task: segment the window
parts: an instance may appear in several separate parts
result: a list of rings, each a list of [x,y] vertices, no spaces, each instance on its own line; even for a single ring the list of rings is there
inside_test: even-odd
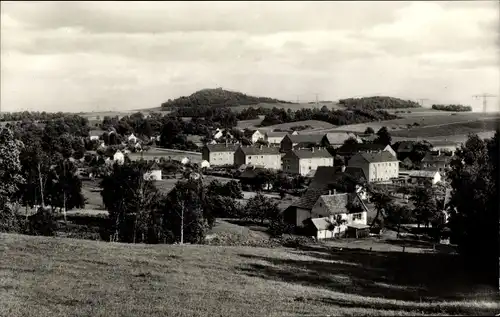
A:
[[[311,170],[311,166],[309,166],[308,169]]]
[[[360,220],[362,219],[362,215],[361,213],[357,213],[352,215],[352,219],[355,221],[356,220]]]
[[[250,161],[252,157],[250,156],[248,156],[248,158]]]

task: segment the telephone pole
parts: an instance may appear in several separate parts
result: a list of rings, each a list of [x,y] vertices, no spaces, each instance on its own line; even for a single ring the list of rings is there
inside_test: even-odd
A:
[[[319,93],[315,93],[316,106],[319,106]]]
[[[483,112],[486,112],[487,110],[487,98],[497,97],[496,96],[496,95],[485,93],[481,93],[483,94],[473,95],[474,98],[482,98],[483,100]]]

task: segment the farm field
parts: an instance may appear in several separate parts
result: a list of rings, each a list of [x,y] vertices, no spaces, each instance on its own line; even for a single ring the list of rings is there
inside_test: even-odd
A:
[[[241,120],[237,122],[237,124],[236,128],[243,129],[257,129],[257,128],[263,120],[264,116],[260,116],[260,118],[259,119],[245,120]]]
[[[408,124],[418,123],[420,125],[410,129],[410,130],[430,126],[438,127],[448,125],[471,122],[479,120],[489,120],[493,118],[500,118],[499,114],[491,113],[466,113],[468,114],[447,115],[449,116],[439,115],[422,115],[409,117],[398,119],[374,122],[340,126],[324,132],[335,132],[336,130],[358,132],[364,132],[367,127],[371,127],[376,131],[385,125],[388,128],[390,132],[397,130],[406,130]],[[492,129],[486,129],[482,131],[487,131]]]
[[[291,127],[298,126],[304,126],[308,125],[312,127],[311,131],[312,130],[319,129],[332,129],[336,127],[336,126],[330,123],[322,121],[314,120],[304,120],[306,121],[301,121],[285,123],[268,126],[260,128],[259,129],[267,130],[280,129],[290,129]],[[298,131],[301,133],[306,131],[308,130],[301,130],[303,131]]]
[[[404,316],[409,315],[494,315],[500,308],[500,301],[496,298],[478,295],[478,289],[465,284],[464,279],[457,267],[455,255],[448,254],[385,252],[320,247],[282,248],[227,247],[200,245],[131,245],[60,238],[0,234],[1,261],[0,300],[0,315],[14,317],[23,316],[179,316],[274,316],[311,315],[373,316],[378,315]],[[477,295],[459,294],[465,289]]]
[[[466,135],[469,133],[478,133],[482,132],[493,131],[499,127],[500,127],[500,118],[495,119],[487,119],[454,123],[450,123],[445,125],[417,127],[407,130],[394,131],[390,134],[397,137],[415,138],[418,137],[436,137],[460,135]]]

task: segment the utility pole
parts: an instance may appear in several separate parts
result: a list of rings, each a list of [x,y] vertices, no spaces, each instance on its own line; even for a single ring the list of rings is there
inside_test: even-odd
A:
[[[301,96],[297,95],[296,98],[296,102],[298,105],[300,100],[299,97]]]
[[[496,95],[485,93],[481,93],[483,94],[473,95],[474,98],[482,98],[483,100],[483,112],[486,112],[487,110],[487,98],[497,97],[496,96]]]
[[[315,93],[316,106],[319,106],[319,94],[317,93]]]

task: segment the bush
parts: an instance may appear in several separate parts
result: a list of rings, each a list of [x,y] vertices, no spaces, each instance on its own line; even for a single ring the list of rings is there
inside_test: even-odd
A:
[[[37,213],[29,217],[29,227],[28,231],[30,235],[52,236],[56,235],[57,226],[57,222],[55,217],[53,213],[50,209],[42,207],[38,209]]]

